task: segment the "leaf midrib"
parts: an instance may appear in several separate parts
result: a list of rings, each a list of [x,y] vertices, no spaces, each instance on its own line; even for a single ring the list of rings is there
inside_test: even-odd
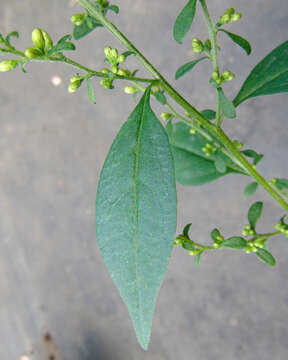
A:
[[[136,145],[135,162],[134,172],[133,176],[135,185],[134,188],[134,197],[135,201],[134,205],[135,211],[136,217],[135,215],[134,234],[133,240],[134,246],[135,268],[136,283],[138,296],[138,303],[140,322],[142,337],[144,333],[142,313],[142,295],[140,289],[141,289],[140,285],[139,270],[139,255],[138,257],[139,247],[138,229],[139,207],[138,197],[139,189],[139,181],[138,183],[139,175],[139,158],[141,143],[141,138],[143,126],[146,105],[149,98],[149,93],[147,93],[144,99],[140,121],[137,137]]]

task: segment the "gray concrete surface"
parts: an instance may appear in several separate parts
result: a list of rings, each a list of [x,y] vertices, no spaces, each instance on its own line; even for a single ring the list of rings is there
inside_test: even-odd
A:
[[[89,104],[85,87],[72,96],[66,92],[69,77],[75,74],[72,68],[59,64],[34,64],[27,65],[28,74],[23,74],[20,70],[0,75],[0,338],[0,360],[15,360],[32,351],[31,359],[48,360],[49,341],[44,344],[42,338],[46,331],[51,333],[58,349],[57,360],[199,360],[286,360],[288,356],[288,247],[284,237],[273,240],[272,250],[278,261],[277,267],[271,269],[250,256],[240,252],[226,251],[204,256],[200,269],[194,266],[192,258],[179,249],[175,250],[157,304],[150,347],[146,353],[139,348],[126,310],[105,268],[98,251],[94,226],[94,203],[99,172],[114,136],[135,105],[134,100],[121,92],[121,83],[113,93],[103,89],[94,81],[97,105]],[[263,231],[268,231],[284,212],[262,189],[251,199],[245,199],[241,192],[248,181],[244,177],[230,176],[204,187],[194,188],[179,187],[179,230],[188,222],[193,222],[193,236],[200,241],[207,242],[211,228],[218,226],[227,236],[237,234],[247,222],[246,215],[249,205],[256,200],[265,200],[265,209],[261,224]],[[192,31],[181,47],[172,38],[173,20],[186,1],[118,0],[122,16],[112,16],[116,23],[146,55],[174,84],[173,75],[178,66],[191,59],[190,36],[205,36],[206,30],[199,10]],[[221,66],[237,73],[237,79],[225,90],[232,97],[254,64],[273,48],[288,38],[288,0],[216,0],[210,0],[208,4],[215,15],[234,5],[245,14],[242,21],[230,28],[251,40],[254,51],[250,58],[221,34]],[[287,94],[251,100],[243,105],[236,120],[227,120],[225,126],[229,134],[266,155],[259,169],[268,176],[287,177]],[[21,37],[17,43],[22,48],[30,44],[30,33],[35,26],[47,29],[55,39],[71,31],[70,16],[80,9],[71,2],[51,0],[0,0],[0,31],[20,30]],[[203,63],[189,76],[178,81],[176,87],[200,109],[214,105],[214,93],[207,83],[210,66]],[[103,65],[103,49],[106,44],[122,48],[106,31],[100,29],[79,42],[73,58],[99,70]],[[56,88],[50,83],[53,75],[62,76],[63,84]]]

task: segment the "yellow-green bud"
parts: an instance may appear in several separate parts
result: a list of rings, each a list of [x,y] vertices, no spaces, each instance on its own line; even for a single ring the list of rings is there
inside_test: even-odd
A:
[[[219,23],[222,24],[229,23],[230,21],[230,15],[226,14],[225,14],[221,16]]]
[[[68,92],[70,93],[74,93],[81,85],[82,81],[78,79],[79,80],[76,80],[70,83],[69,87],[68,88]],[[71,82],[71,79],[70,80]]]
[[[220,79],[219,74],[217,71],[213,71],[211,76],[213,80],[214,79],[216,81]]]
[[[117,73],[118,75],[123,76],[130,76],[131,74],[131,72],[129,70],[125,69],[119,69]]]
[[[101,72],[105,74],[108,74],[110,72],[109,69],[105,68],[102,68]]]
[[[193,256],[197,255],[203,251],[199,249],[196,249],[188,252],[189,254],[189,255]]]
[[[226,10],[224,14],[226,14],[231,15],[235,13],[235,9],[234,8],[230,8]]]
[[[44,49],[45,45],[45,41],[41,30],[37,28],[32,31],[32,41],[35,47],[40,49]]]
[[[7,72],[12,70],[18,65],[18,61],[16,60],[5,60],[1,62],[0,63],[0,72]]]
[[[220,248],[221,245],[220,242],[216,241],[218,242],[214,242],[213,245],[213,246],[215,249]]]
[[[133,94],[139,91],[137,88],[131,86],[128,86],[124,87],[124,92],[127,94]]]
[[[238,12],[236,13],[232,15],[231,14],[230,20],[231,22],[235,22],[239,20],[240,18],[241,20],[242,14],[243,13]]]
[[[224,71],[222,75],[222,79],[225,81],[229,81],[233,80],[234,76],[235,77],[234,73],[230,72],[232,71],[227,70],[225,71]]]
[[[25,51],[25,56],[31,59],[39,57],[43,55],[43,54],[39,49],[33,48],[27,48]]]
[[[201,40],[196,38],[193,38],[192,40],[192,44],[193,52],[198,53],[203,51],[204,46]]]
[[[77,82],[81,80],[81,77],[79,76],[75,76],[70,78],[70,82],[71,84],[75,82]]]
[[[86,17],[86,14],[80,13],[82,14],[76,14],[72,15],[70,19],[72,23],[74,23],[76,26],[80,26],[84,21]]]
[[[43,39],[44,37],[45,49],[46,47],[49,51],[53,46],[53,43],[51,38],[48,33],[44,30],[40,30],[42,31]]]
[[[100,82],[101,85],[106,89],[112,89],[113,87],[112,80],[108,79],[102,79]]]
[[[197,133],[197,130],[192,128],[192,129],[189,130],[189,132],[192,136],[193,135]]]
[[[112,65],[111,67],[111,71],[115,74],[117,74],[117,73],[119,69],[117,65]]]
[[[168,121],[172,116],[172,114],[167,112],[163,112],[162,114],[161,112],[161,118],[166,121]]]
[[[117,60],[119,64],[120,63],[123,63],[125,60],[126,59],[124,55],[120,55]]]
[[[111,47],[110,46],[106,46],[104,49],[104,54],[105,54],[107,58],[111,56]]]
[[[179,246],[180,245],[181,246],[182,245],[184,240],[179,238],[176,238],[174,242],[174,244]]]
[[[111,49],[111,54],[110,52],[111,55],[110,56],[115,59],[119,58],[118,57],[118,53],[117,49],[113,49],[115,48]]]

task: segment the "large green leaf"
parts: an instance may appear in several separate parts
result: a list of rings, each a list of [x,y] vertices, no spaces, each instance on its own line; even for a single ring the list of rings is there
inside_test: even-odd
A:
[[[181,44],[185,36],[189,30],[192,24],[195,15],[196,5],[197,0],[189,0],[185,7],[183,9],[178,16],[175,22],[173,32],[174,38],[177,42]]]
[[[246,100],[255,97],[263,95],[268,95],[286,92],[288,92],[288,40],[276,48],[261,61],[255,67],[248,76],[239,92],[233,101],[234,105],[237,106]]]
[[[104,261],[121,295],[129,310],[139,343],[145,350],[148,345],[156,297],[166,270],[175,238],[177,207],[175,179],[173,161],[168,138],[165,130],[149,106],[150,88],[148,88],[137,106],[121,129],[113,143],[102,170],[99,182],[96,204],[96,219],[98,243]]]
[[[190,186],[198,186],[210,182],[230,173],[235,172],[241,173],[241,170],[237,166],[233,164],[229,158],[225,155],[221,154],[222,159],[225,159],[226,167],[226,172],[219,172],[215,166],[215,160],[217,156],[217,151],[213,154],[209,156],[206,156],[202,149],[207,144],[207,140],[203,139],[198,133],[193,135],[188,131],[192,128],[181,122],[179,122],[173,125],[170,122],[167,129],[174,159],[176,175],[177,181],[183,185]]]

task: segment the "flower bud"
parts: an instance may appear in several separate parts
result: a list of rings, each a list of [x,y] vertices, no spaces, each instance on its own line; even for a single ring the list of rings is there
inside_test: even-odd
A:
[[[192,40],[192,44],[193,52],[198,53],[203,51],[204,46],[201,40],[196,38],[193,38]]]
[[[230,20],[231,22],[235,22],[239,20],[240,18],[241,20],[242,14],[243,13],[238,12],[236,13],[232,15],[231,14]]]
[[[219,23],[222,25],[230,22],[230,16],[231,15],[225,14],[221,16]]]
[[[82,81],[78,79],[72,82],[71,82],[71,78],[70,81],[71,83],[70,84],[68,88],[68,92],[70,93],[74,93],[81,85]]]
[[[18,64],[18,61],[16,60],[5,60],[1,62],[0,63],[0,72],[7,72],[14,69]]]
[[[193,135],[197,133],[197,130],[192,128],[189,130],[189,132],[192,136]]]
[[[117,60],[119,64],[120,63],[123,63],[125,60],[126,59],[124,55],[120,55]]]
[[[231,15],[235,13],[235,9],[234,8],[230,8],[226,10],[224,14],[226,14]]]
[[[81,81],[81,77],[79,76],[75,76],[70,78],[70,82],[71,84],[76,82]]]
[[[111,47],[110,46],[106,46],[104,49],[104,53],[107,58],[109,58],[111,55]]]
[[[235,77],[234,73],[230,72],[232,71],[227,70],[223,72],[222,77],[223,81],[228,81],[226,82],[233,80],[234,76]]]
[[[172,114],[167,112],[163,112],[162,114],[161,112],[161,118],[166,121],[168,121],[172,116]]]
[[[102,67],[101,72],[105,74],[109,74],[110,70],[109,72],[109,69],[105,68],[103,68]]]
[[[111,58],[117,59],[118,57],[118,53],[117,49],[113,49],[115,48],[111,49],[111,50],[110,54]]]
[[[189,255],[193,256],[197,255],[203,251],[204,250],[196,249],[188,252],[189,254]]]
[[[42,56],[42,52],[38,49],[34,48],[27,48],[25,51],[25,56],[31,59],[36,58]]]
[[[118,75],[123,76],[130,76],[131,74],[131,72],[129,70],[125,69],[119,69],[117,73]]]
[[[213,71],[211,76],[213,80],[214,78],[215,82],[217,80],[219,80],[220,76],[219,78],[219,73],[217,71]]]
[[[119,69],[117,65],[111,65],[111,70],[114,74],[118,74],[117,73]]]
[[[139,91],[137,88],[131,86],[128,86],[124,87],[124,92],[127,94],[133,94]]]
[[[53,46],[53,43],[51,38],[48,33],[44,30],[40,30],[42,31],[43,39],[44,37],[45,49],[46,47],[49,51]]]
[[[35,47],[40,49],[44,49],[45,45],[45,41],[41,30],[37,28],[32,31],[32,41]]]
[[[108,79],[102,79],[100,82],[101,85],[106,89],[113,89],[113,85],[112,80]]]
[[[82,14],[76,14],[72,15],[70,19],[72,23],[74,23],[76,26],[80,26],[84,21],[86,17],[86,14],[80,13]]]

